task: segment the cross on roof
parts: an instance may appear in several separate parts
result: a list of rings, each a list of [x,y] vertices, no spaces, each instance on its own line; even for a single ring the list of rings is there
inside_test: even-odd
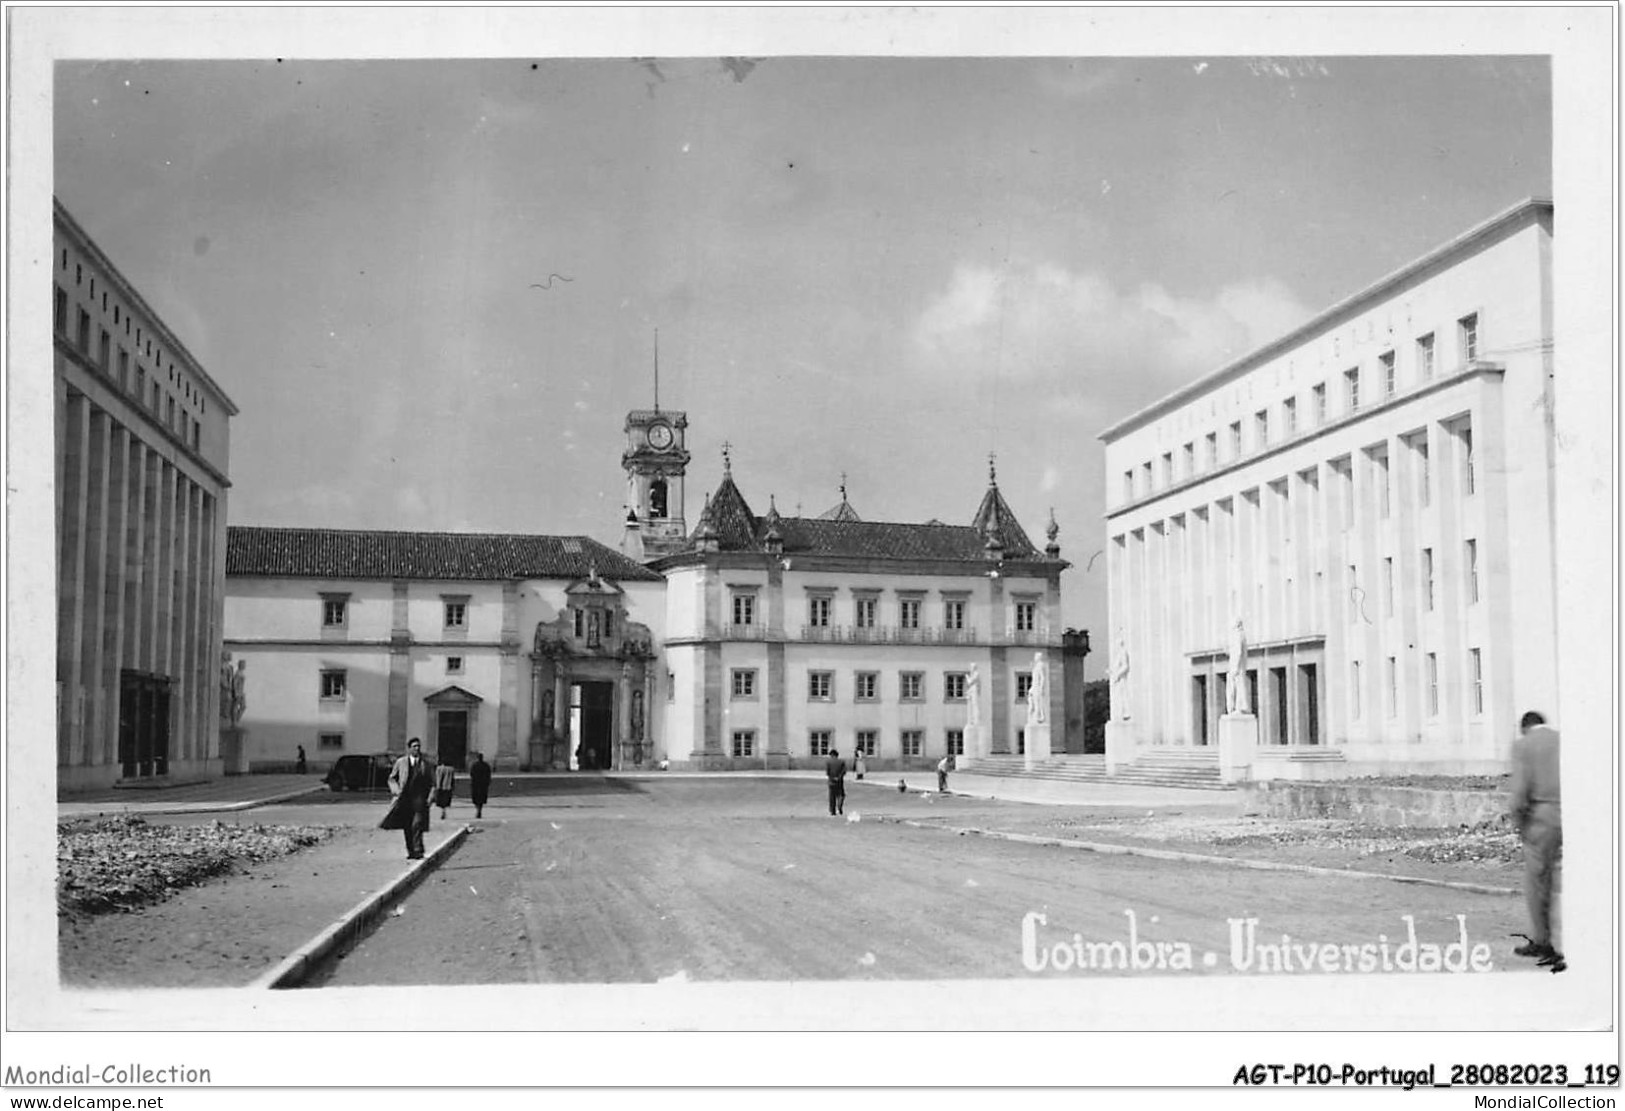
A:
[[[731,474],[731,443],[725,440],[722,447],[725,474]]]

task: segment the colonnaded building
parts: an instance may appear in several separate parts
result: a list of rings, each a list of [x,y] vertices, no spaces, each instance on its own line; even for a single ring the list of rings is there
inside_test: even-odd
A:
[[[170,777],[220,774],[219,686],[230,419],[237,411],[230,399],[60,204],[55,204],[52,254],[57,588],[57,761],[59,786],[72,789]]]
[[[1216,746],[1225,727],[1229,642],[1239,619],[1247,642],[1245,673],[1258,746],[1229,777],[1300,777],[1416,771],[1502,772],[1523,710],[1555,711],[1556,701],[1552,284],[1553,205],[1533,199],[1501,213],[1316,316],[1301,327],[1105,430],[1113,699],[1108,762],[1115,765],[1155,750]]]
[[[684,514],[687,414],[656,408],[629,412],[622,460],[629,495],[621,552],[586,537],[379,532],[233,526],[228,532],[226,642],[241,672],[242,771],[292,765],[301,746],[316,770],[347,753],[400,752],[411,735],[439,758],[460,767],[478,750],[499,769],[782,768],[821,763],[830,749],[864,751],[877,768],[930,767],[946,753],[999,752],[1023,751],[1031,699],[1043,700],[1042,720],[1064,721],[1059,545],[1035,549],[999,491],[994,473],[967,525],[865,522],[847,500],[817,518],[754,513],[734,481],[731,460],[691,532]]]

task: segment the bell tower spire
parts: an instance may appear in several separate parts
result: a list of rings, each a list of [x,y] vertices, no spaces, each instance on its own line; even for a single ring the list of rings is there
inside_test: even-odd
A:
[[[661,409],[659,398],[658,327],[654,337],[653,409],[634,409],[627,414],[624,430],[627,438],[621,464],[627,476],[626,534],[637,536],[640,552],[626,551],[631,557],[652,560],[679,550],[686,540],[684,485],[690,455],[686,448],[687,412]]]

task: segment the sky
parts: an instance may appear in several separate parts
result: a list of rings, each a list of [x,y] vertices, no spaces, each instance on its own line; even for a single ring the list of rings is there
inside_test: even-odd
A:
[[[1103,428],[1268,340],[1522,198],[1552,193],[1552,72],[1543,57],[809,57],[718,57],[57,62],[53,89],[55,194],[232,399],[230,524],[584,534],[618,544],[626,487],[620,464],[626,411],[652,405],[657,328],[660,406],[688,413],[690,528],[731,444],[734,477],[754,509],[815,515],[838,503],[843,474],[853,507],[867,520],[971,522],[995,458],[1000,489],[1038,545],[1052,509],[1065,559],[1063,623],[1103,633],[1104,589]]]

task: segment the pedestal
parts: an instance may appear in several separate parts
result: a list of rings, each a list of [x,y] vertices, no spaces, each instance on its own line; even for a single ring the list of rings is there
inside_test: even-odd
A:
[[[1127,719],[1113,719],[1108,721],[1105,727],[1105,744],[1106,770],[1108,775],[1113,775],[1122,768],[1132,764],[1137,757],[1138,739],[1133,723]]]
[[[967,724],[964,730],[964,757],[969,760],[979,760],[986,759],[990,754],[990,734],[986,724]]]
[[[239,726],[222,726],[220,732],[220,748],[223,774],[229,776],[247,774],[249,770],[247,730]]]
[[[1250,780],[1252,776],[1252,767],[1258,743],[1258,730],[1257,717],[1249,713],[1228,713],[1221,716],[1219,723],[1218,741],[1221,781],[1228,783]]]
[[[1030,770],[1036,763],[1047,761],[1051,756],[1052,743],[1051,726],[1048,722],[1039,723],[1029,722],[1025,728],[1024,737],[1025,742],[1024,763],[1026,768]]]

